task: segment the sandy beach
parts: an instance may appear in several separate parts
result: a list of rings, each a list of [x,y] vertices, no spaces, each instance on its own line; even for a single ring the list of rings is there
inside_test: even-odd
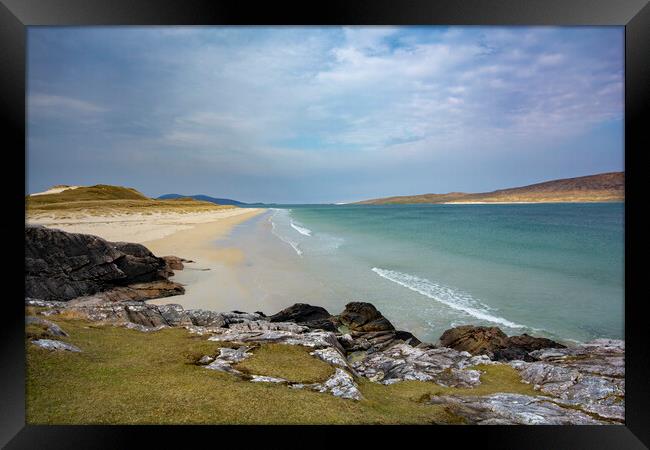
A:
[[[244,261],[244,254],[239,248],[217,247],[214,242],[226,236],[233,228],[266,210],[258,208],[252,209],[234,208],[215,212],[135,214],[106,216],[89,216],[78,214],[66,219],[42,218],[27,221],[31,224],[38,224],[75,233],[93,234],[110,241],[120,241],[141,243],[158,256],[175,255],[194,262],[186,263],[184,271],[177,271],[173,280],[185,285],[186,295],[155,300],[151,303],[179,303],[185,307],[218,309],[223,306],[219,300],[231,297],[229,293],[238,293],[242,288],[235,278],[224,276],[229,267],[235,267]],[[235,295],[237,299],[242,295]]]

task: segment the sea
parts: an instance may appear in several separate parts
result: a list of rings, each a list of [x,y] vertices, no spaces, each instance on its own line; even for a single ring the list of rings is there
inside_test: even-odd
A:
[[[372,302],[397,328],[411,331],[422,340],[435,342],[446,329],[465,324],[499,327],[509,335],[526,333],[567,342],[584,342],[597,338],[624,338],[624,203],[545,204],[443,204],[421,205],[291,205],[275,207],[237,227],[229,237],[215,245],[241,247],[246,255],[247,275],[242,279],[252,290],[260,310],[271,304],[277,308],[299,302],[322,306],[335,315],[350,301]]]

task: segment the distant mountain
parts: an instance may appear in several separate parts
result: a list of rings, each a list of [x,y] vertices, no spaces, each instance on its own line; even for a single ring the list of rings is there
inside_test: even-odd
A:
[[[230,199],[216,198],[201,194],[197,195],[186,195],[188,196],[177,194],[165,194],[156,198],[161,199],[169,199],[188,198],[192,198],[196,200],[206,201],[220,205],[235,205],[233,206],[248,205],[245,203]]]
[[[362,201],[355,204],[403,204],[426,203],[499,203],[532,202],[536,203],[553,202],[619,202],[624,201],[624,172],[611,172],[587,176],[555,180],[519,187],[499,190],[483,193],[469,193],[455,192],[444,194],[429,194],[389,197]]]

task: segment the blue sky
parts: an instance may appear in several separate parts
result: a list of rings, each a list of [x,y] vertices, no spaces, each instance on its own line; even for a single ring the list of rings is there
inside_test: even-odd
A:
[[[28,192],[38,192],[56,184],[115,184],[133,187],[152,197],[165,193],[204,194],[241,200],[285,203],[342,202],[385,196],[456,191],[479,192],[549,180],[623,169],[624,28],[620,27],[67,27],[30,27],[28,31]]]

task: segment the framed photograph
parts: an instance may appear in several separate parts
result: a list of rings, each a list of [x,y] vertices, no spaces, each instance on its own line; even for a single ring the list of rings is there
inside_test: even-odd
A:
[[[17,240],[24,304],[12,294],[4,304],[16,320],[5,328],[2,441],[8,448],[111,448],[129,446],[135,436],[165,444],[172,432],[214,441],[215,431],[225,437],[260,434],[294,433],[289,424],[331,438],[332,430],[349,440],[353,425],[376,426],[363,432],[383,439],[398,424],[428,440],[443,434],[503,448],[648,448],[647,339],[632,257],[640,252],[640,158],[649,145],[642,116],[648,107],[650,6],[644,1],[410,1],[400,5],[379,1],[336,1],[321,5],[243,4],[232,1],[1,1],[2,115],[21,161],[12,172],[24,174],[24,191],[12,197],[11,231],[24,234],[24,245]]]

